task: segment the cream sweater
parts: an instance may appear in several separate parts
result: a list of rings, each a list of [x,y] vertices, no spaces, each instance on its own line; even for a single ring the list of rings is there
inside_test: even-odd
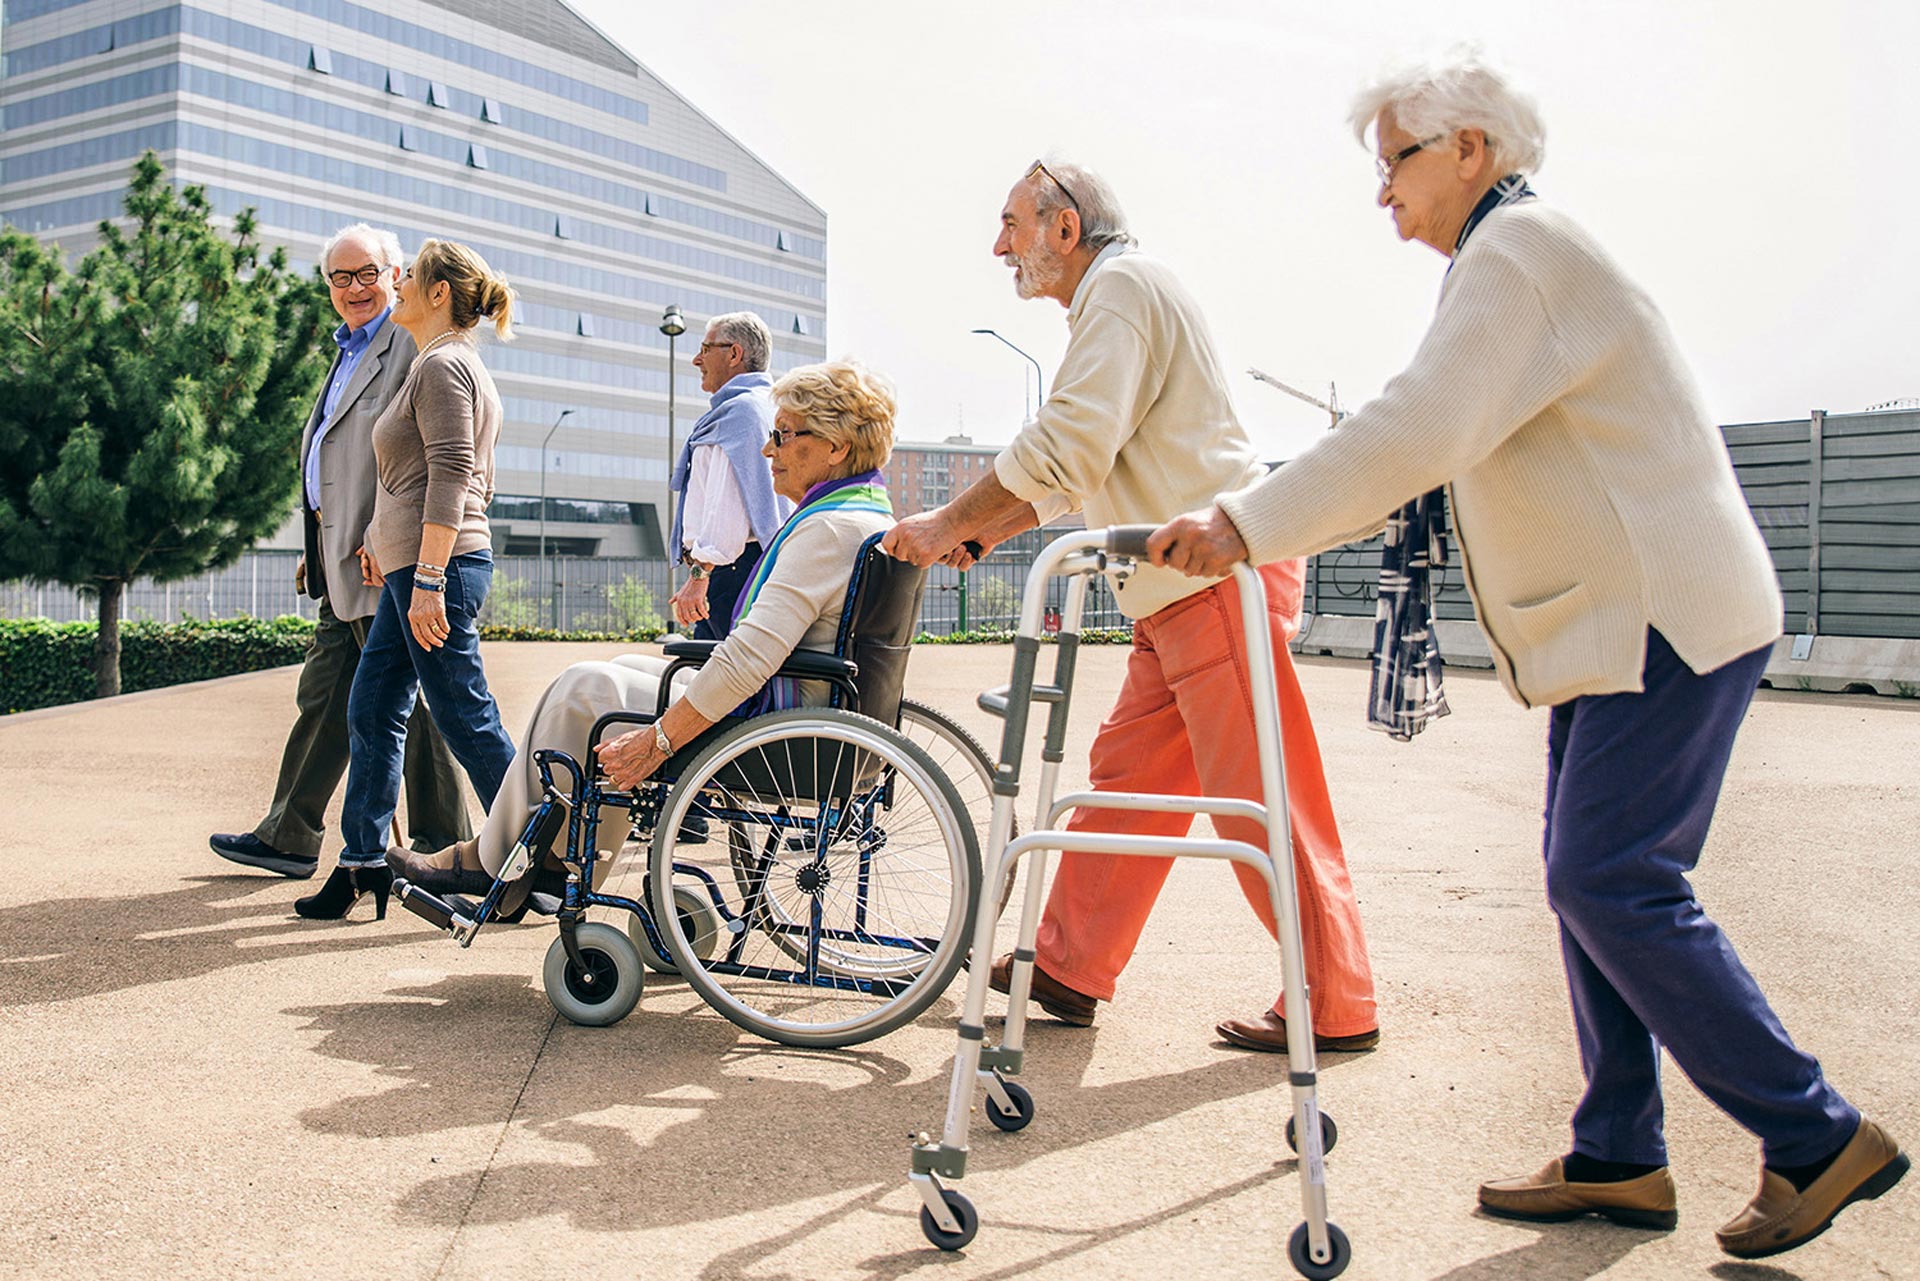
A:
[[[1581,695],[1640,690],[1646,629],[1656,627],[1694,671],[1704,673],[1772,641],[1781,631],[1782,605],[1772,564],[1734,475],[1723,441],[1656,307],[1576,224],[1535,200],[1491,211],[1462,250],[1444,284],[1434,322],[1408,369],[1340,427],[1261,483],[1218,500],[1258,563],[1315,552],[1373,532],[1398,505],[1447,482],[1468,586],[1502,683],[1526,706],[1554,705]]]
[[[749,609],[688,685],[684,698],[704,717],[717,722],[758,691],[796,648],[832,653],[858,551],[865,539],[892,526],[892,518],[880,513],[849,510],[825,512],[805,518],[783,544],[771,576]],[[829,688],[824,681],[801,682],[802,704],[816,707],[828,702]]]
[[[1195,302],[1165,265],[1137,251],[1120,253],[1104,250],[1082,282],[1066,317],[1072,334],[1050,394],[1038,415],[995,460],[996,476],[1009,493],[1034,504],[1044,518],[1063,510],[1083,510],[1089,528],[1117,524],[1160,524],[1187,510],[1207,505],[1221,492],[1246,486],[1264,472],[1235,414],[1205,320]],[[1144,566],[1116,590],[1116,602],[1129,617],[1142,618],[1219,580],[1190,579],[1171,570]]]

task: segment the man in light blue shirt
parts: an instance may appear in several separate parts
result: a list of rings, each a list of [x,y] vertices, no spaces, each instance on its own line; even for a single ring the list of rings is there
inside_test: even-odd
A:
[[[343,322],[332,337],[338,350],[300,446],[305,553],[296,571],[296,586],[318,601],[318,622],[296,689],[297,717],[287,742],[270,811],[251,833],[212,835],[212,849],[228,860],[301,880],[314,874],[324,834],[324,813],[348,765],[347,698],[379,591],[364,584],[357,557],[372,510],[376,479],[371,437],[372,425],[404,382],[417,350],[411,336],[388,321],[403,258],[394,234],[359,224],[337,233],[326,245],[321,259],[333,306]],[[472,835],[459,771],[424,707],[416,702],[406,748],[407,809],[415,848],[438,849]]]

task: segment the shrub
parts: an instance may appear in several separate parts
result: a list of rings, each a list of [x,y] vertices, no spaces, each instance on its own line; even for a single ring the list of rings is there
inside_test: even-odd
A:
[[[132,692],[301,662],[315,626],[311,621],[288,616],[272,620],[245,618],[208,621],[193,620],[171,625],[135,621],[122,626],[122,690]],[[0,710],[15,712],[85,700],[94,696],[95,682],[91,662],[98,624],[92,621],[57,624],[43,619],[0,620]]]

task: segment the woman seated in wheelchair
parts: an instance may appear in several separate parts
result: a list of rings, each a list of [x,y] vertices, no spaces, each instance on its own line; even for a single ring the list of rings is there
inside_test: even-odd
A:
[[[597,757],[607,783],[624,791],[648,779],[675,752],[730,716],[750,716],[790,707],[825,706],[832,696],[828,682],[774,675],[795,650],[833,652],[859,551],[868,538],[892,526],[892,509],[881,470],[892,452],[896,400],[888,381],[854,362],[836,362],[798,368],[774,383],[775,428],[764,447],[776,491],[798,507],[770,544],[737,601],[733,630],[691,678],[675,680],[674,700],[657,722],[602,739]],[[388,856],[396,874],[431,893],[485,894],[506,862],[543,793],[535,752],[557,748],[584,765],[595,721],[612,710],[654,714],[669,659],[638,654],[571,665],[544,691],[482,830],[475,839],[426,855],[394,850]],[[550,851],[534,851],[529,887],[558,895],[566,876]],[[622,808],[603,808],[600,843],[617,843],[627,830]],[[695,816],[680,824],[679,840],[692,843],[705,839],[705,821]]]

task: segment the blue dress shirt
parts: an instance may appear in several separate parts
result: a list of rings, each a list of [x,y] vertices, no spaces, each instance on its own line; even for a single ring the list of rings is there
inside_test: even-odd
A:
[[[333,332],[333,339],[340,353],[324,394],[320,419],[313,434],[305,461],[304,471],[307,506],[314,511],[320,510],[319,450],[341,398],[369,344],[387,320],[391,311],[390,306],[358,330],[351,330],[344,323]]]

